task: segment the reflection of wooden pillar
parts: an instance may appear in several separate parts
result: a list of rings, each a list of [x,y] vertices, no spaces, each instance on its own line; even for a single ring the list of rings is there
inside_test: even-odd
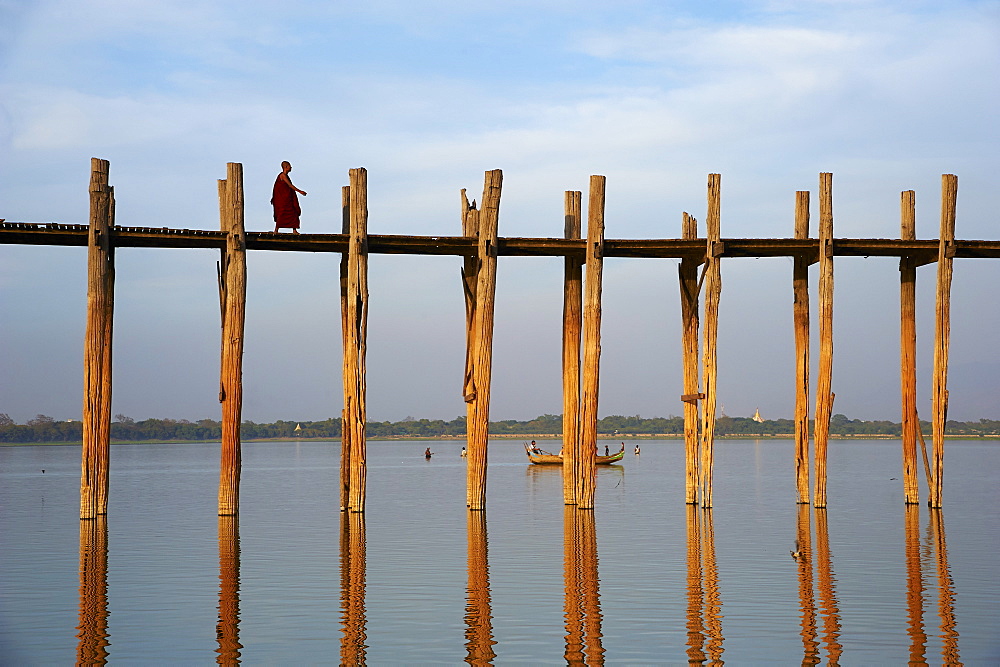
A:
[[[919,489],[917,473],[917,443],[919,426],[917,404],[916,369],[916,354],[915,291],[917,260],[911,255],[903,255],[899,261],[900,281],[900,354],[902,437],[902,461],[905,505],[919,503]],[[915,194],[913,190],[901,192],[901,240],[915,240]]]
[[[486,503],[487,452],[488,447],[493,328],[497,262],[497,237],[502,175],[501,170],[492,170],[485,173],[481,208],[477,213],[479,236],[478,243],[477,280],[469,356],[472,384],[467,382],[465,401],[471,405],[467,409],[467,507],[472,510],[484,510]]]
[[[566,635],[564,658],[568,664],[584,664],[583,620],[584,616],[580,594],[580,554],[576,518],[579,513],[578,508],[568,505],[564,509],[564,614]]]
[[[828,664],[839,664],[839,659],[843,648],[839,642],[840,624],[838,603],[835,588],[835,580],[832,568],[832,560],[829,547],[829,539],[826,509],[818,509],[815,514],[816,518],[816,549],[817,583],[821,614],[823,618],[823,640],[828,656]]]
[[[914,665],[926,664],[925,658],[927,638],[924,628],[923,615],[923,593],[924,589],[921,562],[919,519],[919,506],[907,503],[904,510],[906,581],[907,621],[908,634],[911,638],[909,664]]]
[[[801,504],[809,502],[809,424],[808,415],[809,385],[809,328],[810,322],[808,280],[808,268],[812,261],[811,257],[796,255],[793,261],[793,316],[796,356],[795,402],[795,472],[797,495],[797,502]],[[794,235],[796,239],[807,239],[809,234],[809,206],[810,192],[799,190],[796,194],[795,223]]]
[[[702,507],[709,508],[713,507],[712,487],[714,452],[714,439],[717,399],[717,343],[719,303],[721,295],[721,257],[723,250],[721,239],[721,175],[710,174],[708,180],[708,207],[706,219],[706,230],[707,244],[706,251],[703,358],[704,401],[702,410],[701,457],[699,467]]]
[[[466,629],[465,633],[467,654],[466,662],[473,665],[491,664],[496,657],[493,647],[497,642],[492,637],[492,616],[489,577],[487,524],[485,512],[467,512],[467,558],[468,578],[466,611],[465,615]]]
[[[368,262],[367,233],[367,171],[363,168],[350,169],[349,217],[350,223],[347,254],[346,293],[342,295],[342,329],[344,333],[343,378],[344,390],[344,416],[343,425],[349,459],[347,510],[351,512],[363,512],[365,508],[366,484],[366,345],[368,300],[367,277]]]
[[[112,332],[114,301],[114,249],[111,238],[111,232],[114,225],[114,189],[108,185],[109,162],[93,157],[90,184],[90,220],[88,242],[87,321],[85,334],[82,451],[80,513],[81,519],[90,519],[107,514],[109,483],[109,456],[112,379]]]
[[[597,544],[594,512],[584,511],[575,513],[575,521],[577,528],[577,541],[579,545],[580,580],[582,607],[584,618],[584,645],[585,663],[589,665],[603,664],[605,651],[602,644],[602,617],[600,605]]]
[[[682,331],[683,393],[681,397],[683,405],[685,444],[685,503],[692,504],[698,502],[698,471],[699,461],[698,424],[699,376],[698,361],[699,319],[698,306],[699,302],[698,267],[703,261],[703,257],[687,256],[681,259],[678,269],[679,273]],[[684,212],[682,227],[682,239],[692,240],[697,238],[697,220]]]
[[[947,174],[942,176],[942,192],[941,215],[938,256],[934,366],[932,393],[933,452],[932,457],[932,487],[929,493],[929,506],[935,508],[942,507],[943,484],[944,440],[949,400],[947,386],[950,338],[950,294],[952,281],[958,181],[955,175]]]
[[[239,624],[240,604],[239,592],[240,580],[240,553],[238,516],[220,516],[218,524],[220,588],[219,597],[219,614],[216,632],[218,647],[217,651],[219,664],[239,664],[240,660]]]
[[[222,326],[220,388],[219,400],[222,405],[222,438],[218,500],[218,515],[234,515],[238,513],[241,460],[240,428],[242,405],[242,364],[245,316],[247,270],[244,223],[244,202],[242,165],[238,163],[227,163],[227,178],[218,182],[220,205],[220,227],[226,234],[226,245],[220,267],[220,283],[222,302]]]
[[[962,665],[958,648],[958,635],[954,610],[954,594],[952,577],[949,566],[943,514],[941,510],[935,509],[929,512],[929,530],[935,553],[939,600],[938,605],[938,612],[941,623],[940,627],[942,644],[942,664],[953,665]]]
[[[687,505],[687,522],[687,598],[688,602],[686,627],[687,631],[687,652],[689,664],[700,664],[706,661],[706,655],[704,651],[705,637],[703,619],[704,598],[701,547],[702,549],[701,530],[697,506]]]
[[[713,515],[711,509],[702,510],[701,519],[703,524],[701,530],[705,601],[705,626],[707,638],[707,648],[708,656],[712,664],[723,664],[722,657],[723,649],[722,618],[722,604],[715,550]]]
[[[108,637],[107,554],[108,542],[106,516],[98,515],[91,521],[80,522],[80,591],[77,659],[75,664],[105,664],[108,657]]]
[[[579,473],[577,504],[581,509],[593,509],[596,483],[596,466],[600,349],[602,275],[603,269],[605,195],[606,177],[592,174],[589,186],[587,243],[586,254],[586,275],[583,314],[583,373],[582,377]]]
[[[833,292],[834,288],[833,245],[832,173],[820,173],[819,275],[819,327],[820,351],[816,396],[816,405],[814,423],[815,481],[813,502],[816,508],[825,508],[827,501],[827,452],[830,422],[834,397],[832,391],[833,329]]]
[[[799,504],[797,516],[796,559],[798,566],[799,593],[801,616],[801,633],[803,645],[803,665],[819,663],[819,646],[816,640],[817,633],[815,604],[813,590],[813,585],[811,533],[811,508],[806,504]]]
[[[344,512],[341,516],[340,554],[341,562],[341,615],[343,630],[341,641],[341,665],[364,665],[366,661],[366,610],[365,606],[366,584],[366,534],[364,513]]]
[[[580,363],[582,316],[582,258],[568,255],[564,259],[564,290],[562,356],[563,382],[563,470],[564,504],[576,504],[578,486],[580,482],[579,457],[580,447]],[[582,231],[581,212],[582,192],[568,190],[565,194],[564,234],[566,239],[580,239]]]

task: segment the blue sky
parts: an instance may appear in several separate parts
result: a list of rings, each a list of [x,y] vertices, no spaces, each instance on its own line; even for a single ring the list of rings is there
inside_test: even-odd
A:
[[[86,222],[89,157],[110,159],[119,225],[217,228],[216,182],[230,160],[244,164],[248,229],[270,229],[269,190],[281,160],[292,160],[296,184],[305,189],[303,231],[337,232],[341,189],[352,166],[369,169],[370,233],[458,234],[458,190],[478,196],[484,170],[504,169],[501,236],[560,236],[563,190],[585,189],[590,173],[608,176],[608,238],[677,237],[683,210],[704,219],[706,173],[723,174],[723,237],[790,237],[795,190],[816,190],[819,171],[834,172],[835,236],[898,237],[900,190],[917,190],[918,237],[937,237],[941,173],[959,175],[958,238],[1000,238],[995,207],[1000,148],[995,111],[1000,99],[1000,3],[854,0],[746,2],[367,2],[78,2],[0,0],[0,216],[9,220]],[[218,331],[214,251],[121,249],[117,258],[114,412],[144,417],[216,418]],[[337,256],[253,252],[250,256],[245,419],[325,419],[341,410]],[[464,317],[456,258],[372,257],[368,416],[373,419],[460,416]],[[86,257],[80,248],[0,247],[0,409],[21,422],[39,412],[64,419],[80,417]],[[667,415],[681,413],[676,261],[618,260],[606,264],[600,414]],[[724,261],[720,341],[720,401],[730,415],[792,416],[790,260]],[[560,411],[561,261],[513,257],[500,263],[494,360],[493,417],[521,419]],[[838,259],[835,316],[835,410],[853,417],[898,419],[898,272],[892,259]],[[956,262],[950,414],[956,418],[1000,417],[1000,353],[994,343],[1000,312],[988,289],[1000,280],[1000,262],[968,260]],[[918,277],[921,411],[929,416],[934,267]]]

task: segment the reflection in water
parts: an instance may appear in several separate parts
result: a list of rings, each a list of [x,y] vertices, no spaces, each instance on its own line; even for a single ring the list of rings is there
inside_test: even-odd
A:
[[[467,516],[467,558],[468,578],[465,620],[467,627],[465,631],[467,655],[465,662],[474,665],[492,664],[496,656],[492,646],[496,644],[492,634],[492,617],[489,581],[488,548],[486,513],[479,511],[468,511]]]
[[[220,581],[218,615],[216,633],[218,645],[216,663],[226,665],[239,664],[241,645],[239,641],[240,601],[239,595],[240,585],[240,545],[238,515],[234,515],[218,516],[219,566],[219,577]]]
[[[106,664],[108,656],[108,607],[107,584],[108,541],[106,515],[99,515],[94,519],[80,520],[80,591],[77,664]]]
[[[920,509],[917,504],[908,504],[904,506],[905,544],[905,555],[907,586],[906,591],[908,620],[907,624],[911,642],[910,647],[909,664],[925,664],[926,638],[923,619],[923,597],[925,589],[922,574],[919,531]]]
[[[594,514],[592,510],[579,509],[575,506],[567,505],[564,510],[564,567],[566,647],[564,656],[568,664],[603,664],[605,651],[602,645],[602,618],[600,607],[597,544]]]
[[[366,552],[365,523],[364,513],[341,512],[341,539],[340,543],[341,565],[341,621],[343,628],[343,636],[341,640],[341,665],[364,665],[366,660],[366,625],[365,602]]]
[[[942,658],[943,664],[961,664],[958,648],[958,634],[956,628],[956,620],[954,610],[954,586],[949,567],[944,525],[943,511],[938,508],[929,510],[930,518],[928,529],[936,554],[936,566],[939,590],[939,600],[938,611],[941,621]]]
[[[799,592],[801,615],[801,633],[803,645],[803,657],[802,664],[819,664],[820,660],[817,633],[815,601],[813,590],[811,508],[809,504],[799,504],[797,512],[797,536],[793,556],[798,564]]]
[[[838,664],[843,647],[839,642],[841,628],[840,615],[835,587],[836,581],[832,568],[832,557],[830,551],[826,508],[815,508],[816,526],[816,549],[817,583],[821,614],[823,618],[823,643],[826,648],[829,664]]]
[[[687,618],[688,658],[689,664],[723,664],[722,605],[715,551],[713,514],[711,508],[701,509],[694,505],[687,505],[687,585],[688,603]]]

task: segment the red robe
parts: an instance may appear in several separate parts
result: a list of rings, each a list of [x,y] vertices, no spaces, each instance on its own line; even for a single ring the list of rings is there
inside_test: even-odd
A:
[[[298,229],[300,225],[299,217],[301,212],[296,193],[279,174],[275,181],[271,203],[274,209],[274,218],[277,228],[287,228]]]

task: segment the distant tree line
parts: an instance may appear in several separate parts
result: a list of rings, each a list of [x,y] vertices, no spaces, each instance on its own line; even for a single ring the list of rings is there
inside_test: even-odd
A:
[[[111,426],[111,440],[127,442],[156,441],[216,441],[221,439],[221,422],[208,419],[196,421],[165,419],[148,419],[139,421],[118,413]],[[0,442],[13,443],[56,442],[81,442],[83,424],[79,421],[59,421],[41,414],[21,425],[16,423],[6,414],[0,413]],[[241,427],[241,438],[246,439],[278,439],[301,438],[340,439],[341,423],[339,417],[321,421],[279,421],[263,424],[245,420]],[[366,432],[370,438],[397,438],[465,436],[467,419],[463,416],[450,421],[407,418],[398,422],[368,422]],[[626,437],[642,435],[677,435],[683,433],[683,418],[677,416],[650,418],[614,415],[598,420],[598,432],[603,435]],[[756,422],[752,418],[723,416],[717,419],[716,434],[720,436],[767,436],[790,435],[794,433],[794,422],[785,418]],[[506,420],[491,422],[490,433],[494,435],[523,436],[562,435],[562,416],[547,414],[528,421]],[[851,420],[840,413],[831,418],[830,434],[840,436],[874,436],[897,437],[901,436],[901,424],[888,421]],[[1000,420],[981,419],[975,422],[948,421],[946,431],[950,435],[1000,435]],[[930,422],[920,422],[926,439],[930,437]]]

